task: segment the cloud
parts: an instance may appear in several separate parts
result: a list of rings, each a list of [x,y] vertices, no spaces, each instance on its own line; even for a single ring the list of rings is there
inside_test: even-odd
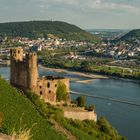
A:
[[[94,1],[90,0],[90,1],[89,5],[88,3],[89,7],[99,9],[130,9],[133,7],[131,5],[125,4],[119,4],[111,2],[112,3],[106,2],[104,2],[100,0],[96,0]]]
[[[104,27],[111,26],[119,26],[124,25],[124,26],[129,23],[130,24],[129,26],[135,25],[138,26],[140,25],[140,19],[137,18],[140,16],[140,0],[0,0],[0,22],[6,21],[23,20],[39,20],[37,19],[45,20],[49,19],[62,20],[82,26],[90,25],[91,26],[95,25],[98,27],[103,25]]]
[[[140,5],[140,1],[138,0],[134,0],[130,1],[126,0],[0,0],[1,6],[2,8],[3,4],[5,6],[13,7],[14,9],[14,6],[19,7],[27,5],[27,4],[32,6],[30,7],[34,7],[35,6],[41,9],[41,10],[49,7],[58,9],[57,8],[61,9],[62,8],[66,10],[69,8],[70,9],[80,10],[84,12],[84,11],[89,12],[100,10],[100,12],[109,11],[115,11],[115,12],[120,10],[122,12],[136,12],[140,11],[139,9]]]
[[[44,5],[39,7],[42,8],[44,8],[46,4],[47,8],[49,4],[50,8],[51,7],[58,9],[62,9],[60,8],[67,10],[71,9],[74,10],[78,10],[82,12],[93,12],[97,11],[102,12],[114,12],[114,13],[118,11],[119,12],[126,12],[130,13],[133,12],[138,13],[140,10],[139,11],[140,2],[139,2],[136,0],[134,0],[135,2],[132,3],[132,2],[125,0],[35,0],[42,5],[42,4]]]
[[[109,2],[108,0],[108,2],[103,0],[87,0],[89,1],[88,4],[89,8],[103,10],[113,10],[111,11],[115,10],[119,10],[124,11],[129,10],[133,10],[138,9],[130,4],[126,3]]]

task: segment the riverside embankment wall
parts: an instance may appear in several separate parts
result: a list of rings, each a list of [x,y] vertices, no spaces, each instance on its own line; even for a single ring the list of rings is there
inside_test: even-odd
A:
[[[94,120],[96,123],[97,119],[97,114],[93,111],[78,111],[80,112],[74,111],[64,111],[64,117],[73,119],[82,120],[88,120],[86,119],[90,120]]]

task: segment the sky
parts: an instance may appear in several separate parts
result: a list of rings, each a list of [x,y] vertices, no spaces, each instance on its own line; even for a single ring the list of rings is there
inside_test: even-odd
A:
[[[26,21],[35,20],[43,20],[64,21],[69,23],[74,24],[84,29],[135,29],[140,28],[140,0],[0,0],[0,22]]]

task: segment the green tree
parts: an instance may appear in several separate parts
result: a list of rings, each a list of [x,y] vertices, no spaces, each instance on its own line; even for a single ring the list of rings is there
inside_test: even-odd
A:
[[[57,101],[60,101],[58,102],[62,101],[66,101],[67,99],[67,95],[66,86],[63,82],[59,81],[58,80],[57,92],[56,90]]]
[[[92,67],[92,66],[91,62],[85,61],[81,62],[81,66],[80,64],[82,70],[86,71],[90,71]]]
[[[86,101],[85,96],[81,96],[76,99],[77,103],[77,106],[81,107],[85,107],[86,103]]]

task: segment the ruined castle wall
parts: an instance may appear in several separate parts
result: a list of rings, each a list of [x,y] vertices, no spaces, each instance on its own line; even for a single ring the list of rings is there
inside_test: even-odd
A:
[[[69,79],[50,79],[52,80],[44,79],[40,79],[38,82],[37,88],[37,92],[36,93],[40,96],[42,96],[40,97],[46,101],[44,102],[56,102],[56,93],[58,85],[59,80],[60,81],[64,83],[66,85],[67,89],[67,93],[69,93]]]
[[[37,59],[37,54],[32,52],[31,52],[24,54],[22,48],[13,48],[15,49],[11,49],[11,70],[11,74],[10,81],[11,85],[12,85],[21,89],[24,91],[25,91],[28,89],[33,91],[34,92],[47,102],[56,102],[56,93],[58,85],[58,81],[59,81],[63,82],[66,86],[66,89],[69,96],[69,79],[62,78],[58,77],[56,78],[54,77],[38,78]]]
[[[43,80],[43,79],[39,81],[38,86],[38,94],[40,94],[41,98],[45,100],[45,102],[52,101],[50,102],[55,102],[56,100],[56,94],[57,86],[56,88],[57,81],[53,81],[52,83],[52,80]]]
[[[78,120],[82,120],[80,121],[84,120],[88,120],[86,119],[90,120],[94,120],[96,123],[97,119],[97,116],[95,112],[93,111],[80,111],[82,112],[78,111],[79,112],[75,111],[64,111],[64,117],[69,118],[76,120],[77,119]]]
[[[23,60],[23,49],[21,48],[15,48],[17,49],[12,49],[10,53],[11,53],[11,69],[10,73],[11,77],[10,78],[10,82],[12,85],[22,89],[25,89],[27,85],[26,82],[27,84],[27,77],[26,68],[26,64]]]
[[[34,91],[35,87],[36,89],[37,83],[37,79],[38,75],[37,70],[37,55],[34,53],[29,53],[25,55],[23,53],[23,49],[21,48],[14,48],[16,49],[12,49],[10,53],[11,53],[11,59],[10,57],[11,62],[10,81],[11,85],[15,86],[19,88],[20,88],[25,91],[25,90],[30,89]]]
[[[25,90],[28,86],[27,81],[28,80],[27,76],[26,63],[22,61],[16,62],[18,61],[13,61],[12,65],[11,68],[12,66],[11,71],[11,75],[12,73],[11,80],[11,84],[17,87],[23,89],[21,90]]]

